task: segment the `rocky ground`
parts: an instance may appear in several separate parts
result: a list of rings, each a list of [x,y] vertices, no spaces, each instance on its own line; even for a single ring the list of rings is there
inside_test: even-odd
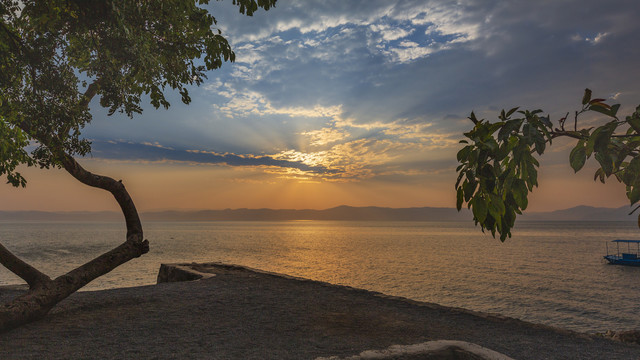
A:
[[[76,293],[56,307],[45,319],[0,335],[0,359],[308,359],[334,356],[349,357],[370,349],[383,349],[395,344],[413,344],[442,339],[470,342],[517,359],[640,359],[640,345],[626,344],[602,337],[577,333],[502,317],[443,307],[346,287],[270,274],[235,266],[209,264],[195,266],[196,270],[215,275],[198,281],[163,283],[153,286]],[[16,294],[20,289],[0,289],[0,302]]]

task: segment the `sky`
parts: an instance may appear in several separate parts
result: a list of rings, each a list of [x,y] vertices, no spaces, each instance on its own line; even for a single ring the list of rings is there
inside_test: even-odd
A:
[[[458,1],[358,0],[279,0],[275,8],[248,17],[240,15],[231,1],[211,2],[207,6],[236,53],[236,61],[208,73],[208,79],[199,87],[190,88],[192,104],[182,104],[178,93],[169,93],[170,110],[157,110],[145,103],[143,113],[131,119],[119,113],[109,117],[96,100],[91,103],[93,121],[84,130],[84,136],[92,141],[92,155],[78,160],[89,170],[123,180],[139,210],[253,208],[322,209],[340,205],[400,207],[455,207],[456,152],[461,148],[462,133],[472,128],[468,116],[472,110],[480,117],[495,121],[501,108],[543,109],[554,121],[579,108],[584,88],[592,88],[594,95],[622,105],[619,114],[628,115],[640,102],[640,2],[625,0],[596,1],[588,0],[462,0]],[[623,186],[613,181],[605,185],[593,181],[594,159],[576,175],[567,163],[572,142],[556,140],[541,159],[539,186],[530,196],[529,211],[547,211],[581,205],[613,207],[628,205]],[[0,186],[0,210],[46,210],[53,211],[118,210],[109,193],[82,185],[61,170],[21,169],[29,182],[25,189]],[[597,124],[597,116],[581,119],[585,125]]]

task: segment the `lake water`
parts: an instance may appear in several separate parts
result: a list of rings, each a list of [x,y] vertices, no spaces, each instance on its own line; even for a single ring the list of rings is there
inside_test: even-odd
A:
[[[145,237],[151,241],[151,252],[88,284],[86,290],[154,284],[160,263],[183,262],[223,262],[381,292],[387,294],[485,312],[493,312],[530,321],[586,332],[603,332],[609,329],[622,330],[640,328],[640,268],[607,265],[602,258],[606,241],[618,238],[638,239],[640,234],[634,223],[610,222],[522,222],[515,228],[513,237],[503,243],[484,234],[471,223],[451,222],[361,222],[292,221],[280,222],[145,222]],[[60,275],[121,243],[125,233],[124,224],[118,223],[0,222],[0,241],[8,248],[52,277]],[[22,283],[19,279],[5,269],[0,267],[0,285]]]

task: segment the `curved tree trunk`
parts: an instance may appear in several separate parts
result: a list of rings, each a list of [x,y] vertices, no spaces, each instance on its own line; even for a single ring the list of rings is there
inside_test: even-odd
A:
[[[53,280],[17,257],[0,244],[0,263],[27,282],[29,289],[25,294],[19,296],[0,308],[0,332],[6,331],[26,323],[42,318],[59,302],[91,281],[109,272],[118,266],[149,251],[149,245],[147,240],[143,240],[143,231],[137,211],[131,198],[121,181],[117,181],[108,177],[93,174],[85,170],[70,156],[66,154],[58,154],[66,171],[84,184],[110,191],[120,206],[125,218],[127,230],[126,240],[123,244],[83,265]]]

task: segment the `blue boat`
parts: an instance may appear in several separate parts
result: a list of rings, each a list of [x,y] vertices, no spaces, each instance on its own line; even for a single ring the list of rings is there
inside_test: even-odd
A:
[[[640,240],[624,240],[618,239],[610,241],[613,243],[616,243],[616,247],[617,251],[616,254],[609,254],[608,243],[607,246],[607,254],[603,257],[611,264],[619,265],[636,266],[640,266]],[[623,252],[620,252],[620,244],[623,244]],[[628,251],[624,252],[624,245],[625,243]]]

